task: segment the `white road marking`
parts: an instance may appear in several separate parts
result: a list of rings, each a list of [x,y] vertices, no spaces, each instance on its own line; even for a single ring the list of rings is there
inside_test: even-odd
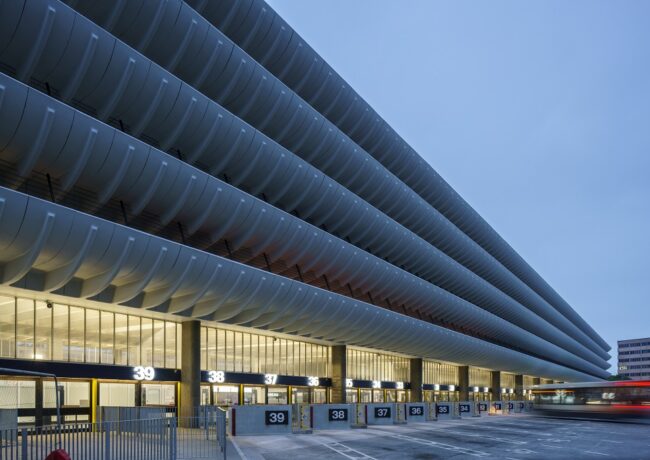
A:
[[[376,460],[375,458],[356,450],[349,447],[343,444],[337,442],[333,442],[327,443],[319,441],[323,446],[349,459],[354,460],[362,459],[369,460]],[[351,455],[356,454],[358,455]]]
[[[561,449],[563,447],[561,446],[553,446],[553,445],[539,444],[544,447],[551,448]]]
[[[456,431],[448,429],[436,430],[430,430],[429,429],[412,426],[408,428],[419,430],[417,431],[425,431],[429,432],[436,431],[442,434],[452,434],[460,436],[478,438],[482,438],[505,443],[517,445],[522,445],[527,444],[527,441],[516,440],[479,433],[474,432]]]
[[[228,437],[227,440],[228,438],[231,442],[233,446],[242,460],[247,460],[247,458],[242,451],[236,442],[234,438],[235,437]]]
[[[592,451],[585,450],[584,452],[586,453],[598,455],[605,456],[610,456],[610,454],[603,453]]]
[[[439,442],[398,434],[389,434],[383,430],[382,432],[385,436],[418,444],[439,448],[445,450],[461,453],[476,457],[488,457],[492,455],[489,453],[461,447]]]
[[[608,440],[601,440],[602,442],[617,443],[622,443],[620,444],[624,443],[622,441]]]

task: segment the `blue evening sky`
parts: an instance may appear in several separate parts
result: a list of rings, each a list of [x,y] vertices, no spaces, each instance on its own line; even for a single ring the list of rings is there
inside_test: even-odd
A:
[[[650,65],[650,1],[580,0],[529,1],[335,0],[267,0],[434,168],[611,344],[615,356],[617,339],[650,337]]]

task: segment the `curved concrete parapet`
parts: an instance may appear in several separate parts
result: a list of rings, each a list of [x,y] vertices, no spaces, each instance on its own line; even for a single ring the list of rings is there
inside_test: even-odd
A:
[[[567,302],[542,279],[462,197],[387,124],[334,70],[263,0],[226,0],[218,2],[207,2],[200,0],[189,0],[188,3],[300,96],[381,163],[507,268],[582,330],[606,352],[611,348],[570,306]]]
[[[175,312],[196,318],[211,319],[218,318],[224,322],[317,338],[339,343],[344,339],[347,344],[401,352],[429,358],[465,362],[472,365],[525,374],[554,375],[569,380],[594,380],[594,376],[558,365],[437,326],[256,269],[219,257],[4,188],[0,188],[0,284],[44,291],[46,286],[59,286],[54,293],[164,312]],[[262,287],[271,283],[277,295],[270,299]],[[604,377],[608,374],[603,371],[597,375]]]

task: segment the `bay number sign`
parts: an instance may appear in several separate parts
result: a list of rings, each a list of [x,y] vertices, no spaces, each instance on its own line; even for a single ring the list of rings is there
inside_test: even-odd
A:
[[[337,408],[333,409],[329,409],[328,412],[328,418],[330,422],[341,421],[347,421],[348,419],[348,409],[344,408]]]
[[[391,416],[391,408],[389,407],[375,407],[374,410],[374,414],[375,418],[390,418]]]
[[[269,410],[265,412],[265,425],[288,425],[288,411],[284,410]]]

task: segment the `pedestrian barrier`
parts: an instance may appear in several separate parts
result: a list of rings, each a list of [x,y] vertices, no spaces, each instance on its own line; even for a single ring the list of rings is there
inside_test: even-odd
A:
[[[245,435],[290,434],[293,428],[292,423],[292,417],[293,409],[291,405],[242,405],[229,408],[230,432],[232,436]]]
[[[405,403],[404,406],[405,406],[406,420],[408,422],[423,422],[427,420],[427,410],[426,403]]]
[[[96,412],[97,422],[115,422],[131,420],[158,419],[167,417],[171,417],[175,415],[175,411],[170,410],[174,408],[158,407],[143,407],[139,406],[135,407],[111,406],[97,406]]]
[[[489,414],[489,402],[477,402],[477,408],[478,416],[481,416],[485,414]]]
[[[94,423],[72,423],[0,430],[0,459],[41,460],[54,450],[63,449],[74,459],[93,460],[118,460],[122,459],[163,460],[226,459],[226,428],[225,412],[216,408],[210,417],[191,417],[179,419],[168,417],[156,419],[128,420]]]
[[[13,430],[17,429],[18,411],[17,409],[8,409],[2,408],[4,409],[0,409],[0,430]]]
[[[314,404],[312,407],[313,414],[312,421],[312,429],[345,429],[350,428],[353,424],[361,422],[365,427],[365,420],[357,420],[357,405],[351,404]]]
[[[523,413],[525,410],[526,403],[523,401],[516,401],[515,403],[515,407],[514,412],[517,413]]]

